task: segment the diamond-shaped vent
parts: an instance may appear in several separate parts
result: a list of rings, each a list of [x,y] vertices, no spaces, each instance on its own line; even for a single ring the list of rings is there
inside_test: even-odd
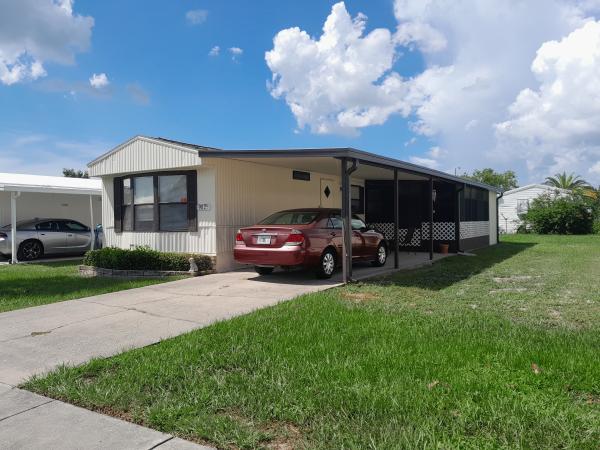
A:
[[[324,188],[324,193],[327,198],[330,196],[331,192],[330,188],[328,187],[330,186],[326,186],[325,190]]]

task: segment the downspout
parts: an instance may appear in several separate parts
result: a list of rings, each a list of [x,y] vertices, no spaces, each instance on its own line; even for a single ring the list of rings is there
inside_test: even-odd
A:
[[[500,234],[499,221],[499,201],[503,196],[504,195],[504,191],[501,191],[499,196],[497,196],[496,203],[496,215],[497,235],[497,244],[501,243],[500,242],[499,238]]]

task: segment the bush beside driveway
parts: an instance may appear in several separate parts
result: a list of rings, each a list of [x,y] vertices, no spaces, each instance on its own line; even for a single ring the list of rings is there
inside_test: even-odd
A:
[[[476,257],[448,258],[428,267],[365,283],[356,284],[313,294],[147,347],[73,368],[66,367],[25,384],[27,389],[95,410],[106,412],[162,431],[225,448],[299,448],[594,448],[600,440],[600,297],[600,238],[596,236],[526,236],[506,237],[501,245],[479,251]]]

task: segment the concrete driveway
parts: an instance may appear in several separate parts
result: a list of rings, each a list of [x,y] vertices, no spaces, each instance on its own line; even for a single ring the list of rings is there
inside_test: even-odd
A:
[[[62,363],[80,364],[94,357],[114,355],[128,349],[144,346],[220,321],[308,293],[325,289],[339,284],[338,280],[316,280],[311,274],[293,273],[278,273],[262,278],[252,271],[237,271],[170,282],[162,284],[35,307],[0,314],[0,383],[15,386],[33,375],[50,371]]]

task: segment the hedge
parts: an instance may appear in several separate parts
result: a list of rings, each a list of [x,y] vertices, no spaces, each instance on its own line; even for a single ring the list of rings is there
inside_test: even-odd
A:
[[[83,264],[100,268],[122,270],[147,270],[170,271],[188,271],[190,268],[189,258],[194,258],[200,272],[212,270],[212,261],[211,256],[195,254],[165,252],[161,252],[145,247],[137,247],[133,249],[123,249],[112,247],[107,247],[96,250],[88,251],[85,255]]]
[[[524,223],[524,228],[540,234],[589,234],[594,232],[594,222],[597,210],[597,205],[592,201],[580,195],[575,194],[563,195],[565,196],[551,195],[543,195],[533,200],[527,213],[522,216]]]

